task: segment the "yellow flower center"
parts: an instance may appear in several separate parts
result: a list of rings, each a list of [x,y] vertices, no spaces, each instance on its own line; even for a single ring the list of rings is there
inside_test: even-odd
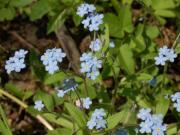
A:
[[[160,128],[156,128],[157,132],[160,132],[162,130]]]

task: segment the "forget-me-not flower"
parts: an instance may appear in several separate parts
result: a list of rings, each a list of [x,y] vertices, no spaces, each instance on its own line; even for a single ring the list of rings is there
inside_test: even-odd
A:
[[[41,56],[41,60],[43,64],[44,66],[45,64],[45,70],[49,72],[49,74],[53,74],[57,71],[59,70],[58,63],[58,62],[62,62],[62,60],[66,55],[67,54],[63,53],[61,49],[54,48],[52,49],[47,49],[45,53],[43,53],[45,54]]]
[[[92,114],[91,118],[87,123],[88,128],[91,129],[96,128],[98,130],[105,128],[106,128],[107,122],[104,118],[106,115],[105,110],[101,108],[102,109],[95,109],[95,110]]]
[[[24,62],[25,62],[25,55],[29,52],[22,49],[19,49],[21,50],[15,52],[14,56],[9,58],[10,59],[6,61],[6,63],[5,68],[8,74],[9,74],[13,71],[18,72],[20,72],[22,68],[23,70],[26,66]]]
[[[90,44],[90,48],[92,51],[96,51],[95,52],[100,50],[102,48],[102,44],[100,40],[101,39],[95,39],[93,42],[92,40]]]
[[[159,53],[158,56],[157,56],[153,59],[155,59],[155,64],[158,65],[165,65],[166,60],[167,61],[174,62],[174,60],[177,56],[177,55],[173,49],[171,48],[170,50],[167,46],[163,46],[163,47],[159,49]]]
[[[44,105],[42,101],[40,100],[36,101],[35,100],[35,104],[34,108],[39,111],[41,111],[44,107]]]

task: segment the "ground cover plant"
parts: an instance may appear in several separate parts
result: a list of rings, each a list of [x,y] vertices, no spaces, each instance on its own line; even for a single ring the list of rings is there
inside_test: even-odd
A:
[[[0,96],[0,135],[112,135],[180,135],[180,63],[179,59],[180,47],[180,0],[67,0],[0,0]]]

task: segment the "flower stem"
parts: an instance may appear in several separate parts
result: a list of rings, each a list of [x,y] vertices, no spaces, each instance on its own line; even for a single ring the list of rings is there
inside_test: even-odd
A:
[[[179,38],[180,36],[180,32],[177,37],[172,46],[172,48],[175,48]]]
[[[4,95],[5,96],[13,101],[22,107],[22,108],[27,109],[28,107],[28,105],[20,100],[14,96],[10,94],[2,89],[0,89],[0,94]],[[36,120],[37,118],[40,122],[41,123],[49,130],[53,130],[53,128],[42,116],[38,115],[36,116]]]
[[[28,108],[28,105],[23,102],[17,98],[5,91],[1,89],[0,90],[0,94],[1,94],[7,97],[15,102],[25,109]]]

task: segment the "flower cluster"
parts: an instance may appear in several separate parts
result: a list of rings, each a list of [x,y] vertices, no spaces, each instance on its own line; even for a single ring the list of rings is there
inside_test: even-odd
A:
[[[102,47],[102,44],[100,40],[101,39],[97,39],[93,41],[91,41],[90,48],[91,50],[97,52],[95,51],[99,51]]]
[[[167,125],[163,124],[163,116],[161,114],[157,114],[151,115],[151,109],[143,109],[145,108],[141,109],[137,115],[138,118],[142,120],[142,122],[140,124],[140,133],[152,133],[152,135],[164,135],[164,133],[166,130],[166,126]]]
[[[59,70],[58,63],[58,62],[62,62],[62,60],[66,55],[67,54],[63,53],[61,49],[54,48],[52,49],[47,49],[45,53],[43,53],[45,54],[41,56],[41,60],[43,63],[44,66],[45,64],[45,70],[49,72],[49,74],[53,74],[57,71]]]
[[[95,109],[95,110],[92,115],[91,118],[87,123],[88,128],[92,130],[94,128],[96,128],[98,130],[105,128],[106,128],[107,121],[103,118],[106,116],[105,110],[101,108],[102,109]]]
[[[171,99],[174,103],[174,105],[173,105],[179,113],[180,111],[180,92],[176,92],[175,94],[171,95]]]
[[[166,48],[168,47],[166,46],[163,47],[159,49],[159,53],[157,57],[153,58],[155,59],[155,64],[158,65],[165,65],[166,60],[167,61],[174,62],[174,60],[177,56],[177,55],[173,49]]]
[[[44,107],[44,105],[42,101],[40,100],[39,100],[35,101],[35,103],[34,109],[35,109],[39,111],[41,111]]]
[[[87,109],[89,109],[91,104],[92,104],[92,102],[90,98],[88,97],[86,98],[81,98],[81,99],[76,101],[76,106],[80,107],[81,109],[81,107]]]
[[[74,91],[77,87],[78,85],[73,78],[67,78],[69,79],[65,79],[63,82],[63,83],[62,87],[58,88],[56,88],[57,92],[58,92],[57,95],[59,97],[64,97],[65,94],[71,91]]]
[[[5,68],[8,74],[9,74],[13,71],[18,72],[20,72],[22,68],[23,70],[26,66],[24,62],[25,62],[25,55],[29,52],[24,50],[25,49],[20,49],[20,50],[15,52],[14,57],[10,57],[9,60],[6,61],[6,63]]]
[[[84,26],[84,28],[88,28],[90,32],[91,31],[98,31],[99,29],[99,27],[103,22],[104,15],[103,14],[99,14],[95,12],[96,8],[94,5],[90,4],[89,4],[83,3],[85,4],[81,4],[78,8],[77,11],[77,15],[79,15],[81,17],[85,17],[85,18],[82,22],[82,23]]]
[[[80,56],[81,66],[81,70],[80,68],[81,73],[86,73],[86,76],[91,79],[94,80],[96,79],[99,74],[100,74],[98,69],[102,67],[102,61],[97,59],[95,56],[93,56],[91,52],[89,53],[83,53],[81,57]]]

